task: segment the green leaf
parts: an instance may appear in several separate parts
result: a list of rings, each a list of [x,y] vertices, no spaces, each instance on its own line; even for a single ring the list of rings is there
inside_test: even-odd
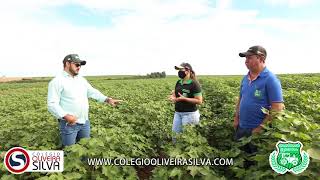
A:
[[[171,171],[169,176],[172,177],[176,177],[177,175],[178,179],[180,179],[182,175],[182,171],[176,167],[172,170]]]
[[[307,134],[300,132],[298,133],[298,137],[299,137],[304,140],[311,140],[312,138]]]
[[[65,175],[64,176],[65,179],[79,179],[83,176],[79,173],[73,172],[74,173],[69,173]]]
[[[315,159],[320,160],[320,149],[316,148],[318,149],[314,148],[310,148],[312,149],[308,149],[307,152],[311,158]]]
[[[13,176],[15,175],[10,174],[12,175],[3,175],[1,178],[1,180],[15,180],[17,179]]]
[[[194,176],[197,175],[199,173],[200,169],[200,167],[196,166],[188,166],[187,169],[190,170],[190,173],[192,177],[196,177]]]

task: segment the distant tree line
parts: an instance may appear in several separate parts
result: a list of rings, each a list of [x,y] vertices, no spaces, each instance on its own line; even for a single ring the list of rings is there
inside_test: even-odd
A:
[[[166,76],[166,75],[165,71],[161,72],[153,72],[149,74],[146,75],[147,78],[165,78]]]
[[[144,75],[136,75],[130,76],[132,75],[124,76],[108,76],[110,77],[106,76],[102,78],[105,80],[118,80],[135,79],[145,79],[154,78],[152,79],[159,78],[166,78],[166,74],[164,70],[163,72],[151,72],[150,74]]]

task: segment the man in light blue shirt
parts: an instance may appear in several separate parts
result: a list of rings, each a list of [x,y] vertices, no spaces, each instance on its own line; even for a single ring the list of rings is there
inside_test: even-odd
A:
[[[48,88],[48,96],[47,103],[49,112],[53,114],[57,118],[59,122],[59,127],[62,140],[62,145],[66,146],[74,144],[82,138],[90,138],[90,124],[88,116],[89,108],[88,97],[95,99],[100,102],[104,102],[109,104],[115,107],[121,100],[113,99],[104,95],[99,91],[91,86],[86,79],[78,75],[81,67],[86,64],[86,61],[81,60],[77,54],[70,54],[65,57],[63,61],[64,71],[60,74],[50,81]]]

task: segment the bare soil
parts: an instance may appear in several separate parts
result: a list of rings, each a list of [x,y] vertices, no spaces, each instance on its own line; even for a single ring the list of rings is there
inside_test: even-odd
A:
[[[14,81],[18,81],[30,79],[32,78],[15,77],[0,77],[0,83]]]

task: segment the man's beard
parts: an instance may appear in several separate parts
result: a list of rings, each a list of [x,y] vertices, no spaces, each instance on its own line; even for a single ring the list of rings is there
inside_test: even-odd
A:
[[[79,74],[77,71],[70,68],[69,71],[73,76],[75,76]]]

